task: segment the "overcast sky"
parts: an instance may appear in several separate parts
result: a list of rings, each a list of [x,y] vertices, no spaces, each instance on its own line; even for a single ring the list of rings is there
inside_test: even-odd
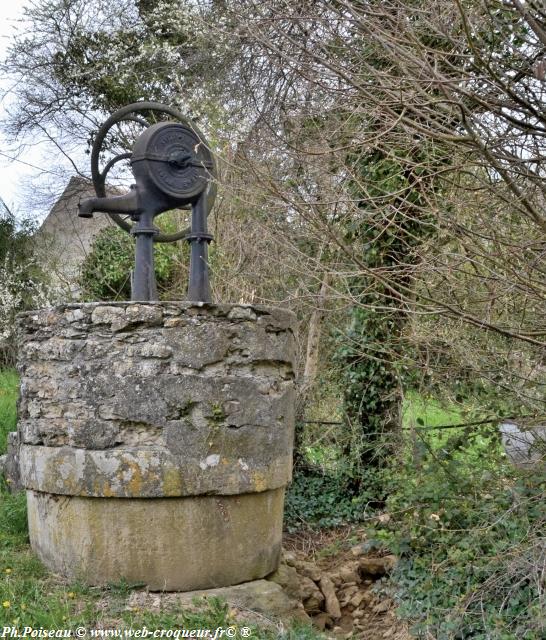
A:
[[[20,213],[24,210],[23,201],[23,184],[28,177],[38,175],[40,171],[23,164],[25,162],[42,167],[43,160],[38,150],[31,150],[18,157],[18,161],[10,159],[6,156],[15,156],[14,151],[6,141],[0,132],[0,196],[14,213]],[[22,14],[22,10],[25,5],[29,4],[29,0],[0,0],[0,56],[3,60],[6,51],[13,37],[14,31]],[[1,79],[0,84],[3,91],[10,86],[6,79]],[[6,104],[6,99],[0,103],[0,120],[3,115]]]

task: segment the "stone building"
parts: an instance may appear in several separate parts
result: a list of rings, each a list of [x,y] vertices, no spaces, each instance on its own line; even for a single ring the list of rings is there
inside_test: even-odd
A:
[[[80,268],[82,263],[91,250],[94,241],[101,230],[114,224],[106,214],[98,213],[91,219],[78,218],[78,203],[83,199],[95,195],[92,184],[86,179],[79,177],[72,177],[64,191],[49,213],[35,236],[38,259],[51,276],[53,283],[59,290],[62,297],[67,300],[77,298],[79,293],[77,283]]]

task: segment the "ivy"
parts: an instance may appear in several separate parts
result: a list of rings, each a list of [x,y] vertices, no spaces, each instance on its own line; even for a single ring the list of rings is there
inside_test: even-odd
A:
[[[387,526],[369,532],[374,544],[385,545],[400,558],[390,589],[398,605],[397,615],[410,621],[412,634],[417,638],[500,640],[519,638],[538,640],[544,637],[544,607],[540,584],[544,561],[544,524],[546,520],[544,501],[546,477],[540,468],[521,474],[507,465],[498,436],[493,426],[481,427],[461,441],[459,436],[429,433],[421,435],[425,452],[417,464],[408,447],[405,459],[390,470],[390,493],[386,507],[392,516]]]
[[[433,154],[434,150],[415,150],[410,163],[408,157],[395,151],[388,155],[379,149],[357,157],[353,164],[355,179],[351,187],[356,197],[360,197],[359,210],[361,215],[352,220],[346,231],[346,240],[361,247],[360,259],[367,267],[367,273],[379,273],[378,279],[367,275],[353,279],[350,291],[355,302],[350,312],[347,329],[337,336],[340,345],[336,355],[344,385],[345,412],[352,435],[350,456],[353,464],[361,470],[370,465],[381,467],[394,449],[400,424],[401,396],[400,362],[406,318],[401,301],[403,294],[410,286],[409,269],[418,262],[417,248],[434,230],[424,194],[436,188],[432,176],[424,171],[423,166],[432,167],[419,162],[421,154]]]

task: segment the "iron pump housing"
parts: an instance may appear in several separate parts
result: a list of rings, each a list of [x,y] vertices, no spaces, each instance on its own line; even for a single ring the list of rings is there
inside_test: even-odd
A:
[[[188,299],[192,301],[211,302],[208,269],[208,245],[213,239],[207,230],[207,217],[214,201],[216,190],[214,181],[216,174],[214,159],[203,137],[195,126],[173,109],[157,103],[137,103],[125,107],[111,116],[99,131],[94,145],[91,159],[93,180],[97,197],[84,200],[79,204],[79,217],[90,218],[97,211],[106,212],[119,224],[136,237],[135,264],[132,281],[132,300],[139,301],[157,300],[153,249],[154,241],[172,241],[183,238],[191,244],[190,271]],[[115,124],[124,119],[135,120],[127,115],[144,110],[156,110],[175,115],[178,121],[159,122],[148,127],[137,139],[132,152],[121,154],[108,163],[103,172],[98,172],[98,159],[106,133]],[[116,161],[129,159],[135,182],[128,193],[120,196],[105,197],[105,176]],[[168,210],[191,207],[191,228],[178,234],[164,237],[154,225],[154,218]],[[129,227],[121,215],[129,216],[135,224]]]

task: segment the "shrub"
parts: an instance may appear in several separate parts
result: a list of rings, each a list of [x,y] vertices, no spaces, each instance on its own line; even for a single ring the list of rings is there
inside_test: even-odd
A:
[[[14,365],[15,355],[14,323],[16,314],[27,309],[45,306],[49,303],[50,293],[46,277],[33,255],[33,245],[32,234],[34,229],[27,221],[17,224],[10,212],[4,211],[0,216],[0,365]]]
[[[128,300],[131,296],[131,272],[134,266],[134,258],[135,246],[134,239],[127,233],[116,227],[107,227],[99,233],[90,252],[81,267],[78,284],[82,291],[82,298],[89,301]],[[177,255],[180,249],[175,245],[157,243],[154,249],[155,272],[159,290],[170,290],[178,267]]]
[[[507,466],[495,427],[482,427],[472,432],[448,433],[420,432],[422,447],[420,460],[415,464],[408,445],[405,462],[392,470],[390,495],[387,505],[392,518],[388,529],[375,531],[375,536],[402,558],[394,576],[394,594],[399,604],[398,613],[414,622],[413,632],[418,636],[442,639],[508,640],[514,638],[537,640],[544,637],[546,617],[541,582],[545,566],[544,539],[546,478],[540,470],[522,475]]]

